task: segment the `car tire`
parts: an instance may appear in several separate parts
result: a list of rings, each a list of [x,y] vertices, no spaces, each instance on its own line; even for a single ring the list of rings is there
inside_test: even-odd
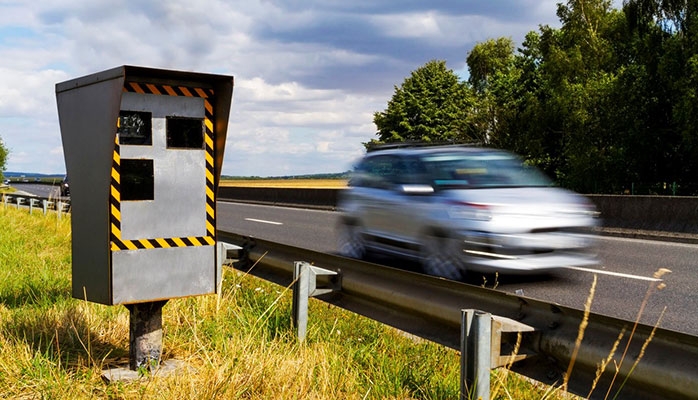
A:
[[[421,243],[421,259],[422,269],[425,274],[441,277],[453,280],[461,280],[463,277],[463,273],[452,251],[446,238],[433,234],[428,234],[423,236]]]
[[[338,251],[340,255],[351,258],[358,259],[364,259],[367,253],[365,242],[362,236],[360,226],[355,224],[345,224],[343,223],[339,225],[338,232]]]

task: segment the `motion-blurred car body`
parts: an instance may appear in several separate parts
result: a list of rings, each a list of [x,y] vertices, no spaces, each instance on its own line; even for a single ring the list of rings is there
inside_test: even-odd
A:
[[[65,176],[61,183],[60,190],[60,194],[62,197],[66,197],[70,196],[70,189],[69,185],[68,178],[69,177]]]
[[[368,152],[356,167],[346,191],[340,196],[339,253],[348,257],[363,258],[369,251],[420,260],[425,273],[459,280],[467,270],[510,274],[542,272],[566,266],[579,266],[596,264],[593,229],[597,224],[595,207],[583,196],[554,186],[550,180],[537,169],[526,165],[517,156],[504,151],[472,146],[427,146],[383,149]]]

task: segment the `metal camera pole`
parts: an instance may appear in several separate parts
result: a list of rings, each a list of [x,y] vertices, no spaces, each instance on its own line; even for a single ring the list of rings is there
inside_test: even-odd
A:
[[[168,300],[125,305],[130,313],[129,346],[129,369],[135,371],[145,367],[149,371],[151,371],[159,366],[162,354],[162,342],[163,337],[162,328],[162,309]]]

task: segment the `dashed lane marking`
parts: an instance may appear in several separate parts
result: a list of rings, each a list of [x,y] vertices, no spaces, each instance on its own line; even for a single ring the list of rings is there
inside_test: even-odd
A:
[[[607,275],[625,278],[654,282],[660,282],[664,280],[652,277],[648,277],[636,275],[601,270],[589,268],[575,267],[566,267],[564,268],[586,272]]]
[[[253,222],[263,223],[267,224],[276,225],[283,225],[283,223],[279,222],[265,220],[250,218],[245,218],[245,220]]]

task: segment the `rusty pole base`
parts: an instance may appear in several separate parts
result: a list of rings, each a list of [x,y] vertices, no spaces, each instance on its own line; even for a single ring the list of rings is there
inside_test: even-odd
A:
[[[181,361],[171,360],[165,363],[161,362],[162,352],[162,309],[168,300],[125,305],[130,312],[129,347],[129,368],[114,368],[103,371],[102,378],[108,382],[115,381],[136,380],[155,375],[160,376],[170,374],[181,367]]]
[[[167,300],[162,301],[150,302],[125,305],[130,313],[129,368],[134,371],[150,372],[159,366],[161,360],[162,348],[162,309]]]

